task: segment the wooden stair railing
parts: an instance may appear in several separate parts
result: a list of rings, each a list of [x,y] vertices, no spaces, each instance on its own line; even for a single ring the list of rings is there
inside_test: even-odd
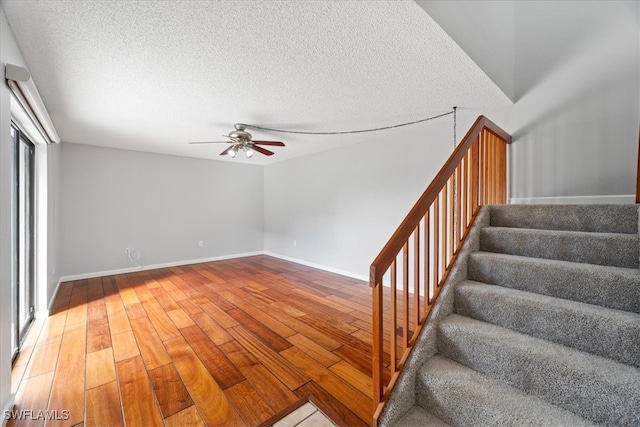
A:
[[[485,117],[479,116],[442,168],[370,266],[370,283],[373,293],[373,393],[374,413],[373,424],[377,425],[382,410],[397,380],[407,358],[459,251],[480,207],[486,204],[506,204],[507,157],[505,148],[511,141],[511,136]],[[397,269],[402,269],[399,282]]]

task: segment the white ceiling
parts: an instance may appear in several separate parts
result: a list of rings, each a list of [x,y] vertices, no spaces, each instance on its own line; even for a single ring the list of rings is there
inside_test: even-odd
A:
[[[265,164],[368,140],[371,134],[336,136],[308,136],[252,131],[254,139],[276,139],[288,145],[269,158],[257,155],[250,160],[217,156],[227,145],[187,145],[188,141],[223,140],[237,122],[300,131],[339,131],[386,126],[416,120],[447,111],[455,104],[481,110],[510,105],[509,99],[414,1],[101,1],[5,1],[1,2],[27,64],[63,141],[177,155]]]

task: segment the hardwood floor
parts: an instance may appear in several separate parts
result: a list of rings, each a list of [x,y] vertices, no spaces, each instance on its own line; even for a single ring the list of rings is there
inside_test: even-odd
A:
[[[371,294],[367,283],[266,256],[256,256],[238,259],[139,272],[63,283],[55,300],[51,316],[33,328],[40,333],[26,345],[14,365],[14,381],[19,381],[15,411],[24,411],[22,420],[9,420],[8,425],[126,426],[258,425],[309,397],[338,425],[361,426],[370,424],[373,412],[371,374]]]

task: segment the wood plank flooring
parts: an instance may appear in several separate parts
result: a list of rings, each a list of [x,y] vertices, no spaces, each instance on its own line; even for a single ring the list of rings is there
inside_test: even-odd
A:
[[[63,283],[55,300],[51,316],[36,326],[39,334],[24,347],[14,366],[13,380],[18,383],[15,411],[34,411],[26,418],[34,418],[42,410],[40,419],[9,420],[8,426],[114,426],[259,425],[310,396],[333,421],[344,426],[369,426],[373,415],[371,373],[371,293],[367,283],[266,256],[244,258],[139,272]]]

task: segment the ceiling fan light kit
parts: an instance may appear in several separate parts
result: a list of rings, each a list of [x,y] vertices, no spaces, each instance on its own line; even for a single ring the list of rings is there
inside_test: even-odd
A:
[[[252,135],[246,131],[246,124],[239,123],[235,124],[235,130],[224,136],[230,139],[230,141],[217,141],[195,142],[190,142],[190,144],[224,143],[232,144],[232,145],[220,153],[221,156],[228,155],[234,159],[242,150],[247,158],[251,158],[255,152],[268,156],[270,156],[275,153],[260,146],[260,145],[285,147],[284,143],[277,141],[262,141],[252,140]]]
[[[240,151],[244,151],[247,158],[251,158],[253,155],[253,151],[248,145],[244,146],[233,145],[229,151],[228,154],[233,158],[235,158]],[[224,152],[220,154],[224,156]]]

